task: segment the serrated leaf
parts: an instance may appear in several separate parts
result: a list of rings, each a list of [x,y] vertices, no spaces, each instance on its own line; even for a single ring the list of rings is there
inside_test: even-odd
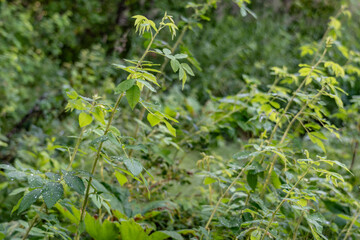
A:
[[[137,176],[142,172],[143,168],[142,164],[138,161],[134,159],[124,159],[124,163],[128,170],[135,176]]]
[[[139,102],[140,98],[140,90],[138,86],[136,84],[126,91],[126,97],[131,108],[134,109],[137,103]]]
[[[26,194],[23,198],[19,206],[18,213],[20,213],[29,208],[40,196],[42,192],[42,189],[36,189]]]
[[[62,198],[64,192],[63,187],[61,183],[53,182],[48,182],[44,187],[42,193],[43,198],[47,208],[52,208],[56,203],[56,202]]]
[[[135,79],[128,79],[124,81],[119,84],[115,89],[115,93],[117,94],[125,92],[132,87],[135,83]]]
[[[90,124],[93,120],[91,116],[91,115],[88,114],[84,112],[81,112],[79,116],[79,124],[81,128],[86,126]]]
[[[29,174],[28,179],[29,187],[33,188],[42,187],[44,183],[43,179],[40,176],[36,175],[32,175],[34,174],[30,175]]]
[[[72,175],[68,173],[67,172],[64,176],[65,183],[71,188],[77,192],[82,195],[84,194],[85,186],[82,179],[80,177]]]

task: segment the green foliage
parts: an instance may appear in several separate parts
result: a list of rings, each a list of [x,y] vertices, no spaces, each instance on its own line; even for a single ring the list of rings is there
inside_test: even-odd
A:
[[[210,0],[194,2],[144,1],[103,1],[91,0],[78,2],[4,1],[0,3],[0,55],[1,59],[0,104],[0,155],[3,162],[0,166],[0,239],[185,239],[356,239],[360,237],[360,213],[358,168],[360,100],[359,96],[360,56],[358,39],[359,7],[356,1],[272,1],[261,3],[247,1],[222,1]],[[161,13],[160,9],[168,9],[171,14]]]

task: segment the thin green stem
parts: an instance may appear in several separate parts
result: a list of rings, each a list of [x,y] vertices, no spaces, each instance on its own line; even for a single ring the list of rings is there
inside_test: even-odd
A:
[[[176,50],[178,46],[182,40],[188,28],[188,26],[185,26],[182,31],[180,35],[174,45],[171,49],[171,53],[173,54]],[[165,68],[169,61],[169,60],[167,57],[161,66],[159,71],[161,71],[156,75],[156,79],[158,80],[162,74]],[[146,110],[145,108],[142,108],[140,113],[138,119],[139,120],[141,121],[144,117]],[[135,129],[134,138],[135,140],[138,136],[140,125],[138,122]],[[146,94],[146,98],[145,96],[146,102],[150,97],[150,91],[147,91]],[[129,157],[131,157],[133,154],[133,149],[130,149],[129,153]],[[163,87],[164,87],[165,81],[162,83]],[[150,44],[148,47],[148,51],[149,49],[149,48]],[[152,44],[152,41],[149,43]],[[157,34],[154,35],[154,36],[155,37]]]
[[[310,101],[306,102],[296,115],[294,116],[288,125],[279,143],[280,145],[283,144],[291,128],[299,116],[302,114],[309,104],[322,95],[323,91],[325,90],[325,86],[322,87],[322,88]],[[273,159],[271,163],[270,168],[268,172],[266,180],[262,190],[261,196],[263,196],[265,194],[266,188],[269,183],[271,176],[271,174],[274,168],[278,156],[279,155],[275,154],[273,155]]]
[[[101,142],[98,147],[95,159],[94,159],[91,171],[91,175],[89,178],[88,183],[85,194],[84,200],[82,205],[80,218],[79,223],[80,224],[84,219],[88,200],[90,191],[92,179],[93,179],[92,176],[95,172],[98,160],[99,160],[101,153],[103,142]],[[124,95],[124,93],[123,93],[119,95],[119,96],[112,111],[110,118],[108,121],[106,128],[103,135],[105,136],[108,132],[112,122],[117,109],[120,103],[120,102]],[[80,239],[79,226],[78,227],[76,234],[75,239]]]
[[[293,240],[296,240],[297,232],[300,225],[302,221],[304,216],[304,212],[302,212],[302,213],[298,220],[296,224],[296,226],[294,230],[293,236]]]
[[[359,212],[357,212],[352,221],[348,229],[347,228],[346,236],[345,234],[344,240],[346,240],[350,235],[351,230],[356,221],[360,214],[360,207],[358,211]]]
[[[262,236],[261,240],[263,240],[264,239],[266,234],[269,230],[272,223],[275,218],[276,214],[280,209],[282,205],[286,202],[288,197],[289,197],[292,192],[300,182],[303,179],[310,169],[311,165],[306,169],[306,170],[300,177],[296,183],[293,186],[287,193],[286,195],[280,203],[276,208],[271,217],[271,218],[266,227],[265,232]]]
[[[35,225],[38,220],[39,220],[40,216],[38,213],[37,213],[33,219],[29,222],[29,226],[26,231],[22,239],[22,240],[26,240],[29,235],[31,230]],[[40,213],[43,209],[44,207],[45,209],[45,203],[43,203],[40,209]]]
[[[80,134],[78,138],[73,152],[70,158],[70,161],[68,167],[67,166],[66,171],[68,171],[71,167],[75,158],[76,155],[82,139],[82,137],[85,131],[85,127],[84,126],[81,130]]]

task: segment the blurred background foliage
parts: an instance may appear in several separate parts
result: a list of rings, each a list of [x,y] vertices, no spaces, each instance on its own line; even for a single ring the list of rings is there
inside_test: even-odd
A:
[[[134,33],[132,15],[141,14],[151,19],[160,19],[165,9],[180,27],[186,24],[193,12],[186,1],[158,0],[115,0],[111,1],[89,0],[36,1],[20,0],[8,1],[2,0],[0,6],[0,156],[2,163],[20,163],[42,170],[60,170],[66,154],[55,150],[55,145],[73,146],[78,129],[77,117],[65,111],[67,90],[74,89],[81,95],[89,97],[98,94],[105,101],[116,98],[111,90],[126,76],[112,67],[111,63],[122,63],[122,59],[131,59],[140,55],[149,38],[141,39]],[[179,50],[190,55],[195,77],[191,78],[182,92],[180,84],[172,82],[172,71],[168,68],[162,95],[154,96],[153,100],[162,104],[167,114],[182,119],[177,127],[181,130],[177,140],[170,139],[160,133],[153,136],[158,144],[148,143],[149,153],[144,153],[142,158],[149,161],[147,166],[164,179],[162,183],[152,187],[161,191],[153,199],[167,199],[179,204],[182,215],[169,216],[159,215],[154,221],[159,228],[165,228],[175,222],[179,225],[174,228],[187,228],[202,222],[192,208],[206,202],[199,191],[200,180],[192,181],[196,166],[196,161],[202,158],[201,152],[211,153],[223,160],[232,155],[238,147],[235,143],[245,144],[248,139],[259,136],[261,126],[248,122],[253,116],[251,112],[238,112],[220,121],[199,134],[193,134],[201,128],[199,122],[208,123],[217,113],[220,99],[253,89],[266,91],[275,79],[270,68],[286,66],[288,73],[297,72],[299,63],[311,62],[312,56],[301,56],[301,46],[318,42],[326,30],[329,18],[335,15],[343,2],[338,0],[277,0],[255,1],[246,5],[249,11],[244,11],[233,1],[222,0],[202,16],[202,20],[185,34]],[[328,154],[336,158],[340,157],[347,166],[351,166],[352,157],[359,134],[358,110],[360,103],[356,95],[360,95],[360,71],[354,74],[340,84],[348,94],[343,96],[345,110],[353,114],[340,113],[328,104],[328,111],[333,114],[328,119],[342,130],[344,137],[341,148],[330,148]],[[351,50],[360,49],[360,5],[358,0],[350,0],[350,7],[353,17],[344,21],[340,44]],[[9,196],[8,184],[15,185],[19,183],[1,184],[0,205],[0,222],[10,222],[22,217],[10,214],[13,205],[20,197],[15,194]],[[116,122],[124,126],[124,134],[134,132],[135,114],[125,107]],[[176,41],[167,36],[161,36],[155,46],[172,46]],[[347,60],[338,49],[329,53],[342,66]],[[179,199],[176,187],[183,186],[182,193],[186,198]],[[218,114],[222,116],[231,110],[225,106]],[[140,200],[133,209],[145,208]],[[162,59],[153,56],[153,62],[162,63]],[[190,152],[184,156],[178,146]],[[353,187],[360,181],[354,177]],[[360,169],[357,162],[352,170]],[[81,164],[89,166],[82,157]],[[352,122],[345,127],[344,122]],[[184,159],[177,157],[178,152]]]

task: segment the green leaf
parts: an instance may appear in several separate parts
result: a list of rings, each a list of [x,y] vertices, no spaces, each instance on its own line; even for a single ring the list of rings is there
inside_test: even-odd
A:
[[[64,192],[63,187],[61,183],[53,182],[48,182],[44,187],[42,193],[42,195],[46,205],[47,205],[47,208],[52,208],[56,203],[56,202],[62,198]]]
[[[190,66],[186,63],[182,63],[181,65],[182,67],[189,75],[194,76],[194,74]]]
[[[19,206],[18,213],[20,213],[29,208],[40,196],[42,192],[42,189],[36,189],[26,194],[23,198]]]
[[[169,48],[164,48],[163,51],[165,55],[171,55],[171,50],[167,49]]]
[[[208,177],[207,176],[204,180],[204,184],[207,185],[211,184],[217,181],[218,180]]]
[[[125,159],[124,162],[125,165],[130,172],[135,176],[137,176],[142,172],[143,168],[142,164],[138,161],[134,159]]]
[[[105,125],[105,117],[103,112],[101,108],[100,107],[96,107],[94,111],[92,112],[91,112],[95,119],[101,123]]]
[[[171,59],[170,64],[174,72],[177,72],[179,70],[180,66],[180,65],[179,61],[175,59]]]
[[[155,88],[153,88],[151,84],[148,82],[140,79],[136,79],[136,81],[140,83],[145,85],[150,91],[155,92],[156,92]]]
[[[13,208],[11,212],[11,216],[16,210],[18,210],[21,203],[24,197],[24,196],[20,198],[17,203]]]
[[[67,173],[64,175],[64,179],[66,183],[69,187],[73,189],[77,192],[82,195],[84,194],[85,186],[81,178],[77,176],[72,175],[68,173]]]
[[[325,146],[324,145],[320,139],[316,137],[311,133],[308,134],[308,135],[311,141],[312,142],[317,145],[325,152],[326,152]]]
[[[134,220],[130,220],[128,221],[124,221],[120,222],[120,226],[121,238],[123,240],[148,240],[150,239],[148,235],[146,234],[141,226],[133,221]]]
[[[179,75],[179,79],[182,80],[184,78],[185,72],[183,68],[181,67],[180,66]]]
[[[183,59],[188,57],[188,55],[186,54],[176,54],[174,57],[177,59]]]
[[[160,240],[169,239],[169,236],[171,239],[178,240],[183,240],[183,237],[178,233],[174,231],[157,231],[150,235],[150,239],[153,240]]]
[[[90,124],[93,120],[91,116],[91,115],[88,114],[84,112],[81,112],[79,116],[79,124],[81,128],[86,126]]]
[[[122,187],[127,181],[128,181],[125,175],[124,175],[117,171],[115,171],[115,176]]]
[[[139,101],[140,99],[140,90],[138,86],[136,84],[126,91],[126,97],[131,108],[134,109],[134,108]]]
[[[147,118],[147,119],[152,127],[153,127],[161,122],[161,118],[158,116],[154,114],[150,113],[148,113]]]
[[[250,187],[254,190],[256,189],[257,184],[258,180],[258,176],[255,172],[254,170],[250,170],[247,175],[247,181]]]
[[[274,187],[278,189],[281,188],[281,183],[279,178],[275,171],[272,171],[271,175],[271,179],[274,186]]]
[[[77,99],[78,97],[78,95],[76,91],[73,90],[71,91],[66,92],[67,96],[71,99]]]
[[[171,134],[175,137],[176,137],[176,129],[172,127],[172,126],[168,121],[164,120],[163,120],[167,128]]]
[[[44,183],[43,179],[38,175],[34,175],[32,174],[28,176],[28,179],[29,187],[34,188],[42,187]]]
[[[132,87],[135,83],[135,79],[128,79],[124,81],[119,84],[115,89],[115,93],[117,94],[125,92]]]

